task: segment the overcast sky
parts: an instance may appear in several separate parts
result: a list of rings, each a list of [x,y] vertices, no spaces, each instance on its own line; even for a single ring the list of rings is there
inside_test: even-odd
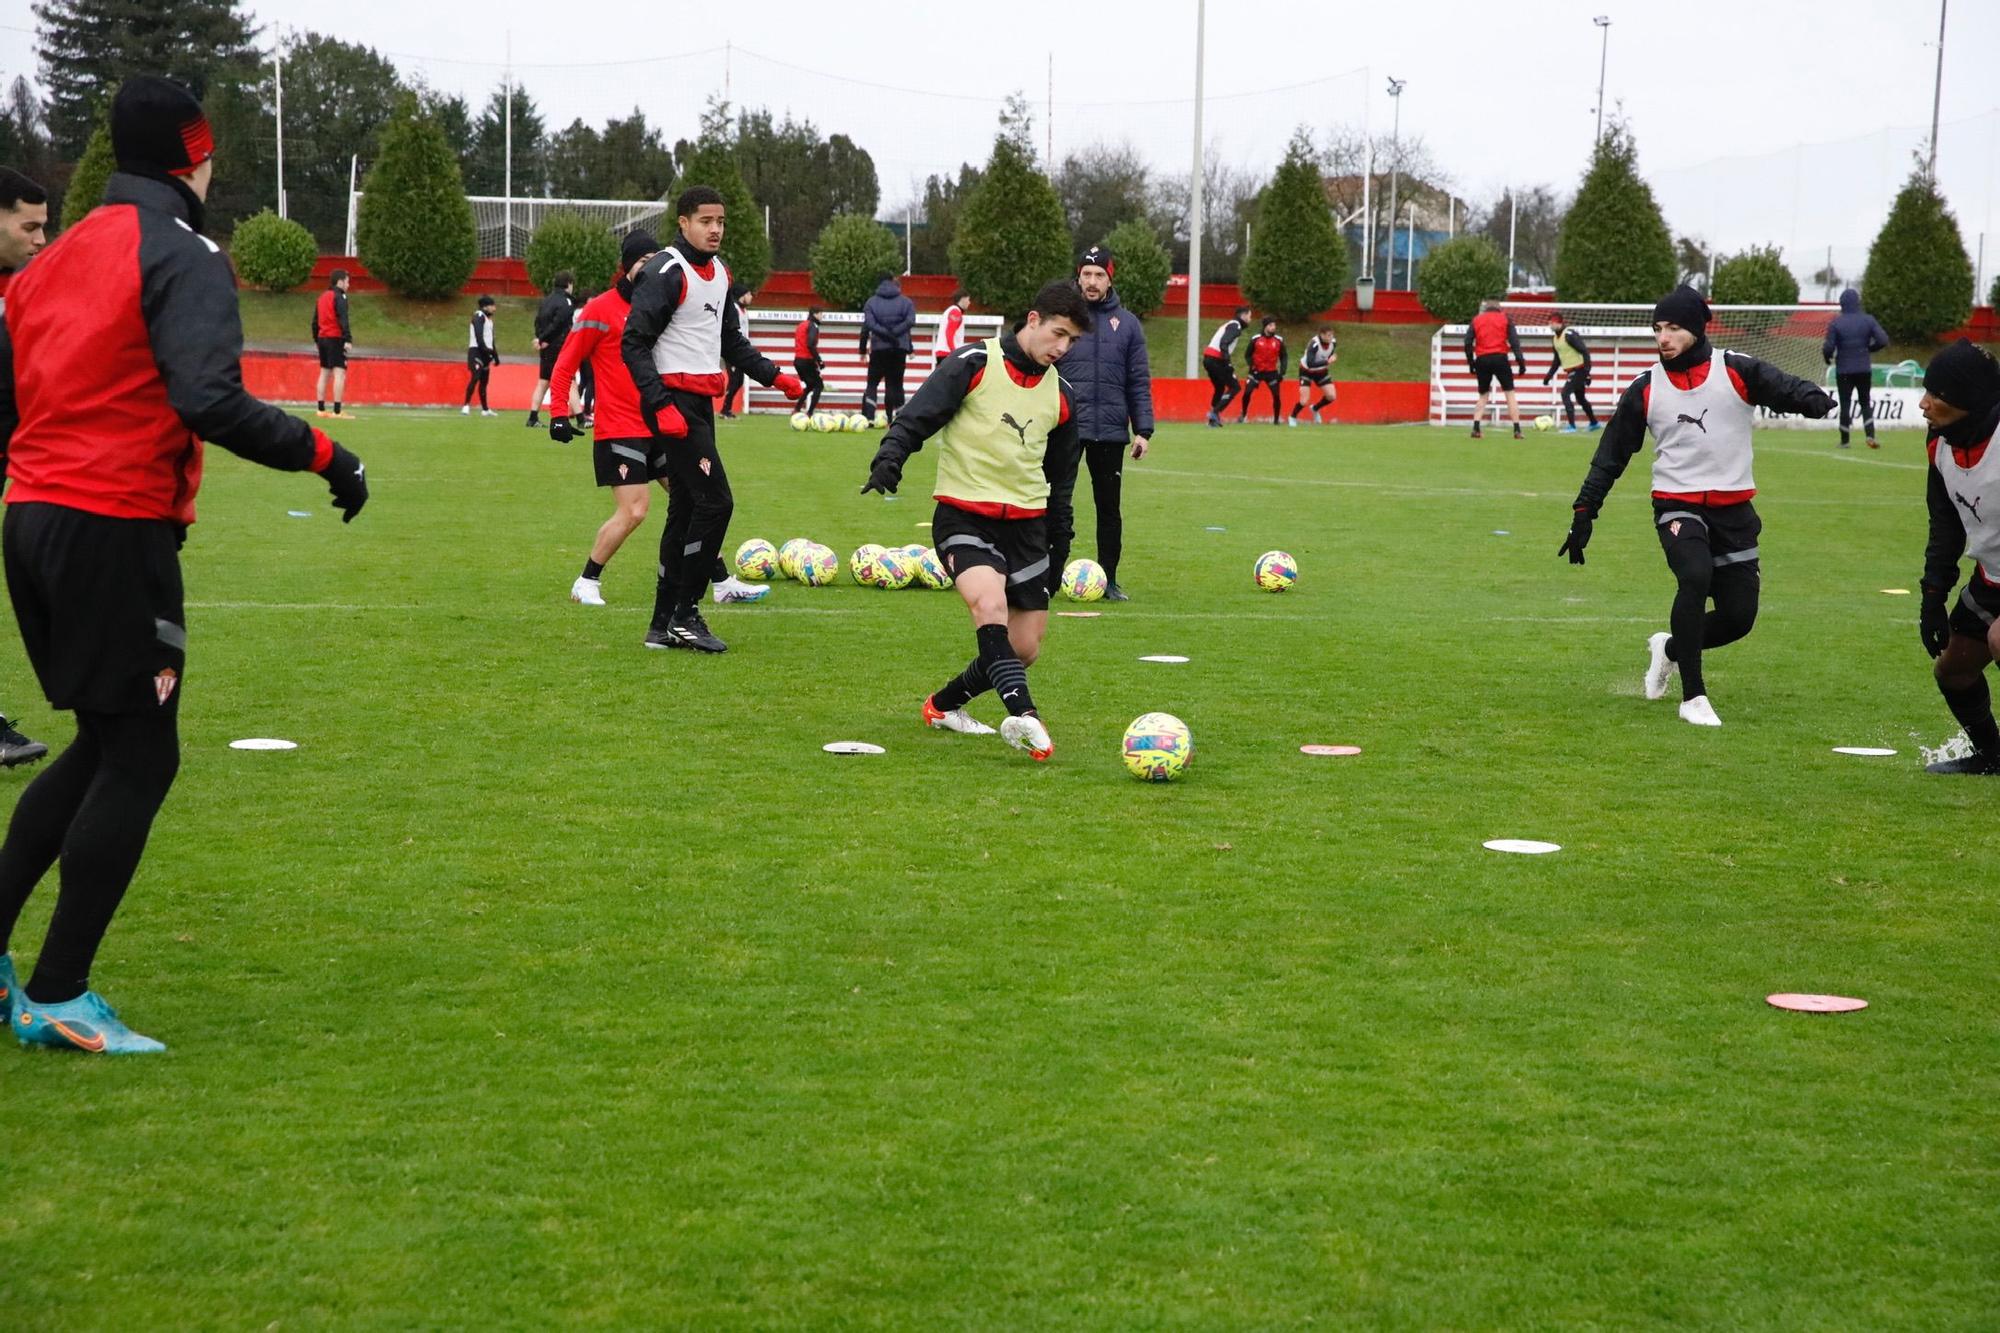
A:
[[[1867,242],[1931,117],[1937,0],[1712,0],[1498,4],[1476,0],[1398,4],[1209,5],[1205,137],[1243,165],[1268,169],[1295,123],[1390,123],[1386,76],[1404,78],[1402,128],[1423,136],[1466,196],[1483,201],[1511,181],[1573,187],[1593,137],[1600,36],[1592,15],[1610,16],[1607,100],[1623,107],[1675,231],[1705,232],[1724,245],[1771,239],[1795,250]],[[1035,103],[1041,142],[1053,50],[1055,156],[1094,139],[1128,140],[1161,168],[1185,172],[1193,141],[1194,0],[1101,0],[1074,6],[766,0],[754,5],[634,5],[595,0],[465,0],[451,4],[385,0],[256,0],[251,10],[271,28],[320,29],[376,48],[436,85],[478,98],[497,82],[508,53],[553,127],[578,116],[595,123],[638,105],[675,135],[689,133],[704,98],[728,81],[735,103],[786,109],[854,138],[876,157],[886,207],[908,196],[913,178],[985,156],[1000,98],[1019,88]],[[1957,0],[1947,36],[1940,173],[1969,241],[1999,226],[2000,2]],[[0,20],[0,62],[7,74],[35,68],[25,3]]]

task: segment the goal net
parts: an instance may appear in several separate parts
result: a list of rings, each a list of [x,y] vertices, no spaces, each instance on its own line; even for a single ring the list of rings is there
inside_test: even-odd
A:
[[[467,196],[473,212],[480,258],[489,259],[522,255],[537,226],[552,214],[565,211],[601,224],[620,237],[640,227],[661,236],[672,206],[665,200],[589,200],[484,196]],[[348,219],[346,254],[356,254],[356,232],[363,191],[351,192]]]
[[[1523,416],[1562,415],[1560,400],[1561,376],[1543,384],[1555,354],[1550,322],[1558,312],[1585,343],[1592,357],[1589,398],[1601,422],[1635,377],[1658,362],[1650,304],[1580,304],[1545,302],[1507,302],[1502,305],[1518,329],[1529,372],[1517,378],[1517,396]],[[1714,306],[1707,334],[1713,345],[1762,359],[1796,376],[1834,387],[1834,374],[1821,355],[1824,335],[1839,308],[1831,305]],[[1432,341],[1430,421],[1438,425],[1469,422],[1477,407],[1477,383],[1463,356],[1464,324],[1444,326]],[[1876,368],[1873,402],[1879,427],[1921,427],[1915,399],[1921,395],[1921,371],[1912,363]],[[1760,427],[1837,428],[1837,419],[1809,420],[1758,409]],[[1505,404],[1496,387],[1489,404],[1489,418],[1500,420]]]

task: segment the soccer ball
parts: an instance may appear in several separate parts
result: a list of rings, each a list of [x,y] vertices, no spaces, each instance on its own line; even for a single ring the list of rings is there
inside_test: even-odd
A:
[[[1268,592],[1281,592],[1292,586],[1298,578],[1298,565],[1289,553],[1273,549],[1257,558],[1254,568],[1254,578],[1258,587]]]
[[[809,430],[812,425],[812,419],[804,413],[793,413],[790,417],[789,423],[792,430],[796,432],[803,432]]]
[[[835,429],[832,417],[825,413],[817,413],[811,417],[811,425],[813,430],[818,433],[828,433]]]
[[[938,590],[950,588],[953,584],[952,576],[934,549],[924,549],[917,558],[917,580],[927,589]]]
[[[1184,773],[1194,757],[1194,743],[1188,727],[1176,717],[1163,713],[1148,713],[1134,720],[1123,734],[1122,749],[1125,766],[1132,775],[1144,781],[1159,782],[1171,781]]]
[[[859,413],[855,413],[848,416],[844,424],[846,429],[853,432],[862,432],[869,428],[868,419]]]
[[[1555,424],[1553,416],[1544,414],[1536,417],[1533,424],[1537,431],[1544,432],[1552,430]]]
[[[874,582],[876,586],[889,590],[897,590],[907,587],[918,574],[918,564],[900,548],[890,548],[878,555],[874,563]]]
[[[1096,601],[1104,596],[1108,580],[1101,566],[1091,560],[1079,559],[1071,562],[1063,569],[1061,577],[1061,589],[1067,597],[1074,601],[1085,602]]]
[[[859,547],[851,554],[848,569],[856,582],[865,585],[872,583],[874,575],[874,563],[884,550],[882,546],[872,543],[868,543]]]
[[[779,572],[779,553],[769,542],[762,539],[750,539],[741,544],[735,553],[734,562],[737,573],[744,579],[762,582],[770,579]]]
[[[789,578],[798,578],[799,558],[804,549],[812,543],[807,538],[799,537],[788,540],[779,548],[777,560],[777,570],[783,576]]]
[[[820,586],[833,582],[837,576],[840,566],[839,557],[829,548],[819,543],[809,543],[799,556],[797,580],[807,586]]]
[[[899,548],[914,560],[920,560],[928,548],[920,544],[912,543]]]

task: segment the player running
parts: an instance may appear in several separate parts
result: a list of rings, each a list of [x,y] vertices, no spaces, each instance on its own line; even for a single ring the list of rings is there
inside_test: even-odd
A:
[[[972,617],[979,652],[966,669],[924,701],[921,716],[928,726],[969,734],[992,734],[964,710],[971,699],[992,687],[1010,713],[999,730],[1004,740],[1042,762],[1051,757],[1054,745],[1028,691],[1027,669],[1038,656],[1048,621],[1050,552],[1046,513],[1050,490],[1044,462],[1050,453],[1074,453],[1077,431],[1069,396],[1052,367],[1093,324],[1083,293],[1068,281],[1044,285],[1021,324],[1010,333],[960,349],[927,379],[885,435],[861,492],[896,493],[906,460],[934,435],[940,442],[931,537]]]
[[[1332,366],[1337,360],[1337,339],[1331,324],[1323,324],[1303,350],[1299,366],[1298,399],[1287,420],[1288,426],[1295,426],[1300,413],[1309,411],[1313,424],[1324,424],[1320,413],[1333,405],[1337,396],[1331,377]],[[1316,390],[1318,396],[1308,409],[1308,399]]]
[[[489,294],[478,297],[468,328],[467,368],[469,373],[460,415],[470,415],[470,404],[476,388],[479,399],[481,417],[491,417],[499,415],[490,409],[488,395],[491,367],[500,361],[494,337],[495,327],[492,313],[497,303]]]
[[[2000,422],[2000,366],[1989,352],[1962,338],[1934,356],[1926,372],[1920,409],[1930,427],[1928,492],[1929,532],[1921,590],[1920,633],[1925,650],[1935,659],[1934,675],[1941,694],[1974,749],[1969,756],[1930,764],[1927,771],[1938,774],[2000,775],[2000,726],[1996,726],[1984,668],[2000,658],[2000,451],[1992,447]],[[1969,553],[1976,565],[1954,607],[1947,611],[1947,598],[1957,580],[1959,560]]]
[[[1559,395],[1567,419],[1562,433],[1576,433],[1576,408],[1582,406],[1591,432],[1600,428],[1587,396],[1592,360],[1590,351],[1581,336],[1567,326],[1565,317],[1558,311],[1551,316],[1549,327],[1552,345],[1551,360],[1543,381],[1545,386],[1551,384],[1559,373],[1565,378]]]
[[[1273,426],[1279,424],[1282,410],[1281,387],[1289,364],[1288,351],[1283,339],[1277,331],[1279,322],[1274,318],[1266,318],[1261,324],[1259,334],[1251,339],[1246,350],[1246,361],[1249,373],[1249,383],[1243,392],[1239,409],[1239,424],[1245,421],[1260,384],[1269,390]]]
[[[644,642],[647,648],[724,652],[728,646],[709,630],[699,611],[717,569],[733,508],[733,498],[715,440],[714,400],[726,389],[725,362],[795,401],[804,394],[804,384],[763,357],[745,335],[736,306],[727,299],[732,276],[717,255],[726,230],[726,206],[720,193],[707,185],[684,189],[676,204],[677,237],[642,267],[619,343],[621,358],[639,395],[639,413],[650,437],[663,447],[670,503],[661,538],[655,608]]]
[[[812,306],[794,328],[794,360],[795,372],[806,388],[806,393],[797,410],[808,416],[815,412],[824,391],[823,360],[819,352],[821,306]]]
[[[1670,617],[1671,632],[1651,635],[1643,690],[1647,699],[1663,698],[1670,676],[1678,669],[1684,690],[1679,717],[1693,725],[1722,725],[1705,691],[1702,652],[1747,636],[1757,616],[1760,587],[1758,540],[1762,524],[1753,507],[1752,428],[1755,407],[1821,419],[1833,409],[1833,399],[1823,389],[1749,356],[1712,347],[1705,336],[1709,307],[1698,293],[1683,285],[1655,305],[1653,327],[1661,364],[1640,373],[1621,396],[1573,507],[1572,529],[1557,553],[1581,566],[1595,520],[1610,490],[1650,431],[1656,444],[1652,493],[1656,531],[1678,586]]]
[[[1467,327],[1463,342],[1464,355],[1468,366],[1476,376],[1478,395],[1471,431],[1471,438],[1482,438],[1482,423],[1489,406],[1491,385],[1497,380],[1501,388],[1515,439],[1523,438],[1513,377],[1518,374],[1525,376],[1527,369],[1517,327],[1495,300],[1483,301],[1480,312]],[[1514,366],[1509,365],[1510,352]]]
[[[1242,389],[1234,370],[1233,349],[1253,313],[1247,305],[1237,309],[1230,320],[1224,322],[1211,337],[1203,353],[1203,365],[1212,385],[1212,396],[1207,421],[1211,429],[1223,426],[1222,413]]]
[[[329,275],[329,287],[317,298],[312,322],[315,345],[321,369],[316,387],[318,395],[316,416],[352,419],[343,409],[347,359],[352,343],[347,294],[351,277],[346,269],[335,268]],[[329,396],[333,405],[330,413],[327,408]]]

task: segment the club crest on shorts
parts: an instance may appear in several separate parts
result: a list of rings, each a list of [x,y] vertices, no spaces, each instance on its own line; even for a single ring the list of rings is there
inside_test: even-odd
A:
[[[699,460],[699,467],[705,476],[711,474],[711,460],[705,457]]]
[[[1681,529],[1681,520],[1677,519],[1670,522],[1669,527],[1670,536],[1678,537]]]
[[[618,468],[618,473],[621,480],[625,480],[629,474],[629,464],[621,463]]]
[[[163,706],[167,703],[177,687],[178,679],[176,670],[169,667],[163,669],[154,676],[154,684],[158,704]]]

